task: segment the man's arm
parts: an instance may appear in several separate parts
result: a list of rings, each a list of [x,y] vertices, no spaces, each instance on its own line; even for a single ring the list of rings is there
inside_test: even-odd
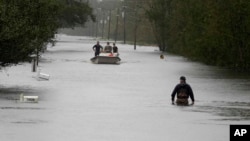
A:
[[[193,105],[195,101],[193,91],[190,85],[188,85],[189,87],[189,94],[192,101],[192,105]]]
[[[177,88],[178,84],[174,89],[171,95],[172,103],[173,105],[174,103],[175,96],[177,92]]]

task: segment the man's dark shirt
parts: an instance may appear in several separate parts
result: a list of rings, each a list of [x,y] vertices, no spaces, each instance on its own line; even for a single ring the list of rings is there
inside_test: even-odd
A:
[[[118,49],[115,45],[113,48],[113,53],[118,53]]]
[[[101,45],[97,45],[97,44],[93,46],[93,50],[94,48],[96,53],[97,51],[99,54],[100,50],[101,48],[102,50],[102,46]]]
[[[186,93],[188,96],[189,97],[190,97],[193,102],[194,100],[194,95],[192,89],[189,84],[185,83],[186,84],[180,84],[176,85],[176,86],[173,91],[171,97],[172,95],[172,101],[174,101],[174,100],[176,93],[178,97],[178,93],[179,94],[181,89],[183,88],[186,89]]]

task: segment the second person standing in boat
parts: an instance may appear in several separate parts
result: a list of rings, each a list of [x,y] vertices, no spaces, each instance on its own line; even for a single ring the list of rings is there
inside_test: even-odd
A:
[[[112,47],[111,47],[109,42],[107,42],[107,44],[104,48],[104,52],[107,53],[112,53]]]

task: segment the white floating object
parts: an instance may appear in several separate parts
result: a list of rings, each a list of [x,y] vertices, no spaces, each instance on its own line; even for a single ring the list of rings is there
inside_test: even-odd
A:
[[[25,96],[22,94],[20,94],[20,102],[31,103],[38,103],[38,96]]]
[[[37,74],[37,77],[38,79],[49,80],[50,76],[49,74],[39,72],[42,70],[39,70]]]
[[[41,73],[39,73],[38,76],[38,78],[45,79],[45,80],[49,80],[50,76],[49,74]]]

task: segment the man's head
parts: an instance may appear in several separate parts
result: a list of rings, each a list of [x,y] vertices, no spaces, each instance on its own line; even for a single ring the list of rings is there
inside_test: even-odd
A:
[[[97,41],[98,46],[99,45],[99,41]]]
[[[181,76],[180,79],[180,83],[186,83],[186,77],[185,76]]]

